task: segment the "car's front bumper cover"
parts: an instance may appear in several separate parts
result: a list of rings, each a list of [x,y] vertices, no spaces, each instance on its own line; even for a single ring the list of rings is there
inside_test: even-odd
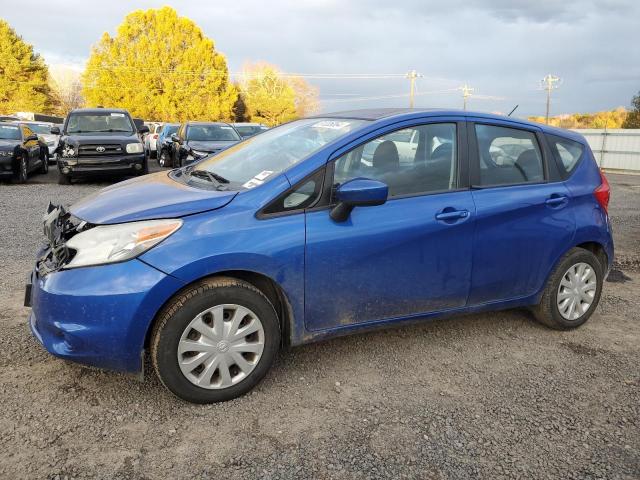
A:
[[[134,154],[94,157],[80,156],[82,157],[58,157],[58,168],[63,174],[73,176],[122,173],[140,173],[143,169],[145,158],[145,153]]]
[[[35,270],[31,276],[31,287],[26,290],[30,298],[24,300],[33,307],[29,319],[33,334],[48,351],[56,356],[73,361],[102,368],[137,373],[141,368],[141,357],[147,332],[157,312],[168,298],[181,287],[182,283],[139,260],[135,259],[125,262],[101,266],[61,270],[41,277]]]

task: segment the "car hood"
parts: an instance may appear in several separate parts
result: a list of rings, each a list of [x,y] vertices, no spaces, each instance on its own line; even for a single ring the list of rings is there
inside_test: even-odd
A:
[[[188,141],[187,144],[189,147],[195,150],[207,152],[211,152],[226,148],[238,142],[236,141]]]
[[[62,139],[65,143],[82,144],[118,144],[128,142],[140,141],[136,134],[128,135],[120,133],[112,133],[106,132],[99,134],[73,134],[65,135]]]
[[[0,149],[6,150],[7,149],[13,149],[22,142],[18,141],[20,140],[5,139],[0,139]]]
[[[58,136],[53,134],[41,134],[38,136],[42,137],[45,142],[54,142],[58,140]]]
[[[77,217],[90,223],[97,224],[111,224],[142,220],[169,218],[174,218],[224,207],[238,194],[233,191],[215,191],[198,189],[177,182],[168,177],[168,172],[159,172],[154,174],[136,178],[115,184],[85,198],[71,206],[70,212]]]

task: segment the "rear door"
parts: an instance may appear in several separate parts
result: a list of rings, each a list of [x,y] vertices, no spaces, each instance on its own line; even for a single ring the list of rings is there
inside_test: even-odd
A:
[[[474,205],[466,182],[466,135],[464,122],[451,119],[429,123],[388,128],[382,135],[354,146],[328,165],[333,187],[358,176],[384,181],[389,187],[389,197],[385,204],[372,207],[356,207],[345,222],[336,222],[330,218],[328,208],[313,209],[306,212],[305,295],[305,328],[313,331],[346,327],[358,324],[404,318],[431,312],[462,307],[466,304],[470,283]],[[397,137],[405,134],[409,140],[415,134],[420,136],[419,145],[409,164],[403,161],[396,145]]]
[[[476,208],[472,281],[469,306],[529,296],[535,293],[542,287],[550,270],[560,256],[570,247],[575,229],[575,223],[569,191],[562,181],[551,181],[549,164],[551,157],[540,129],[499,121],[487,123],[479,119],[469,124],[471,184],[472,195]]]

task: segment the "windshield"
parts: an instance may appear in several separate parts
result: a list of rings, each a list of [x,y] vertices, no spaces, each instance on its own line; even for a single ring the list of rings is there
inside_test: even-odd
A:
[[[189,125],[187,132],[187,141],[238,141],[240,139],[233,127],[226,125]]]
[[[354,131],[368,121],[351,119],[328,119],[317,118],[294,121],[272,129],[248,139],[198,163],[197,169],[214,173],[234,183],[238,183],[247,188],[252,188],[263,183],[273,176],[296,164],[329,143]]]
[[[66,134],[81,133],[120,132],[128,133],[132,134],[135,131],[132,123],[129,118],[125,113],[117,112],[106,112],[104,113],[76,113],[69,116],[66,126]]]
[[[267,129],[265,128],[267,127],[255,126],[237,126],[235,127],[238,133],[242,136],[251,136],[260,132]]]
[[[176,133],[179,127],[179,125],[166,125],[162,128],[161,133],[162,135],[167,137],[174,133]]]
[[[19,131],[19,127],[14,125],[6,125],[0,124],[0,139],[20,140],[21,136]]]
[[[50,134],[51,126],[52,125],[44,124],[28,124],[28,126],[34,133],[39,134]]]

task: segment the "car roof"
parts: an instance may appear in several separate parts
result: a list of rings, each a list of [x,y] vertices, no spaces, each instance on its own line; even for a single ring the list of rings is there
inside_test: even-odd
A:
[[[75,113],[109,113],[109,112],[129,114],[128,110],[124,109],[116,108],[81,108],[79,109],[75,109],[68,113],[70,114]]]
[[[236,126],[265,126],[259,123],[245,122],[236,122],[231,124],[231,125]]]
[[[359,119],[373,121],[396,117],[400,120],[408,120],[415,117],[435,116],[459,116],[492,120],[507,121],[511,123],[540,128],[544,132],[569,138],[585,142],[584,137],[576,132],[525,120],[519,118],[502,115],[453,109],[441,109],[380,108],[376,109],[363,109],[335,112],[315,115],[309,118],[344,118]]]
[[[225,122],[215,122],[195,121],[186,121],[188,122],[184,122],[188,125],[213,125],[230,126],[230,124]]]

